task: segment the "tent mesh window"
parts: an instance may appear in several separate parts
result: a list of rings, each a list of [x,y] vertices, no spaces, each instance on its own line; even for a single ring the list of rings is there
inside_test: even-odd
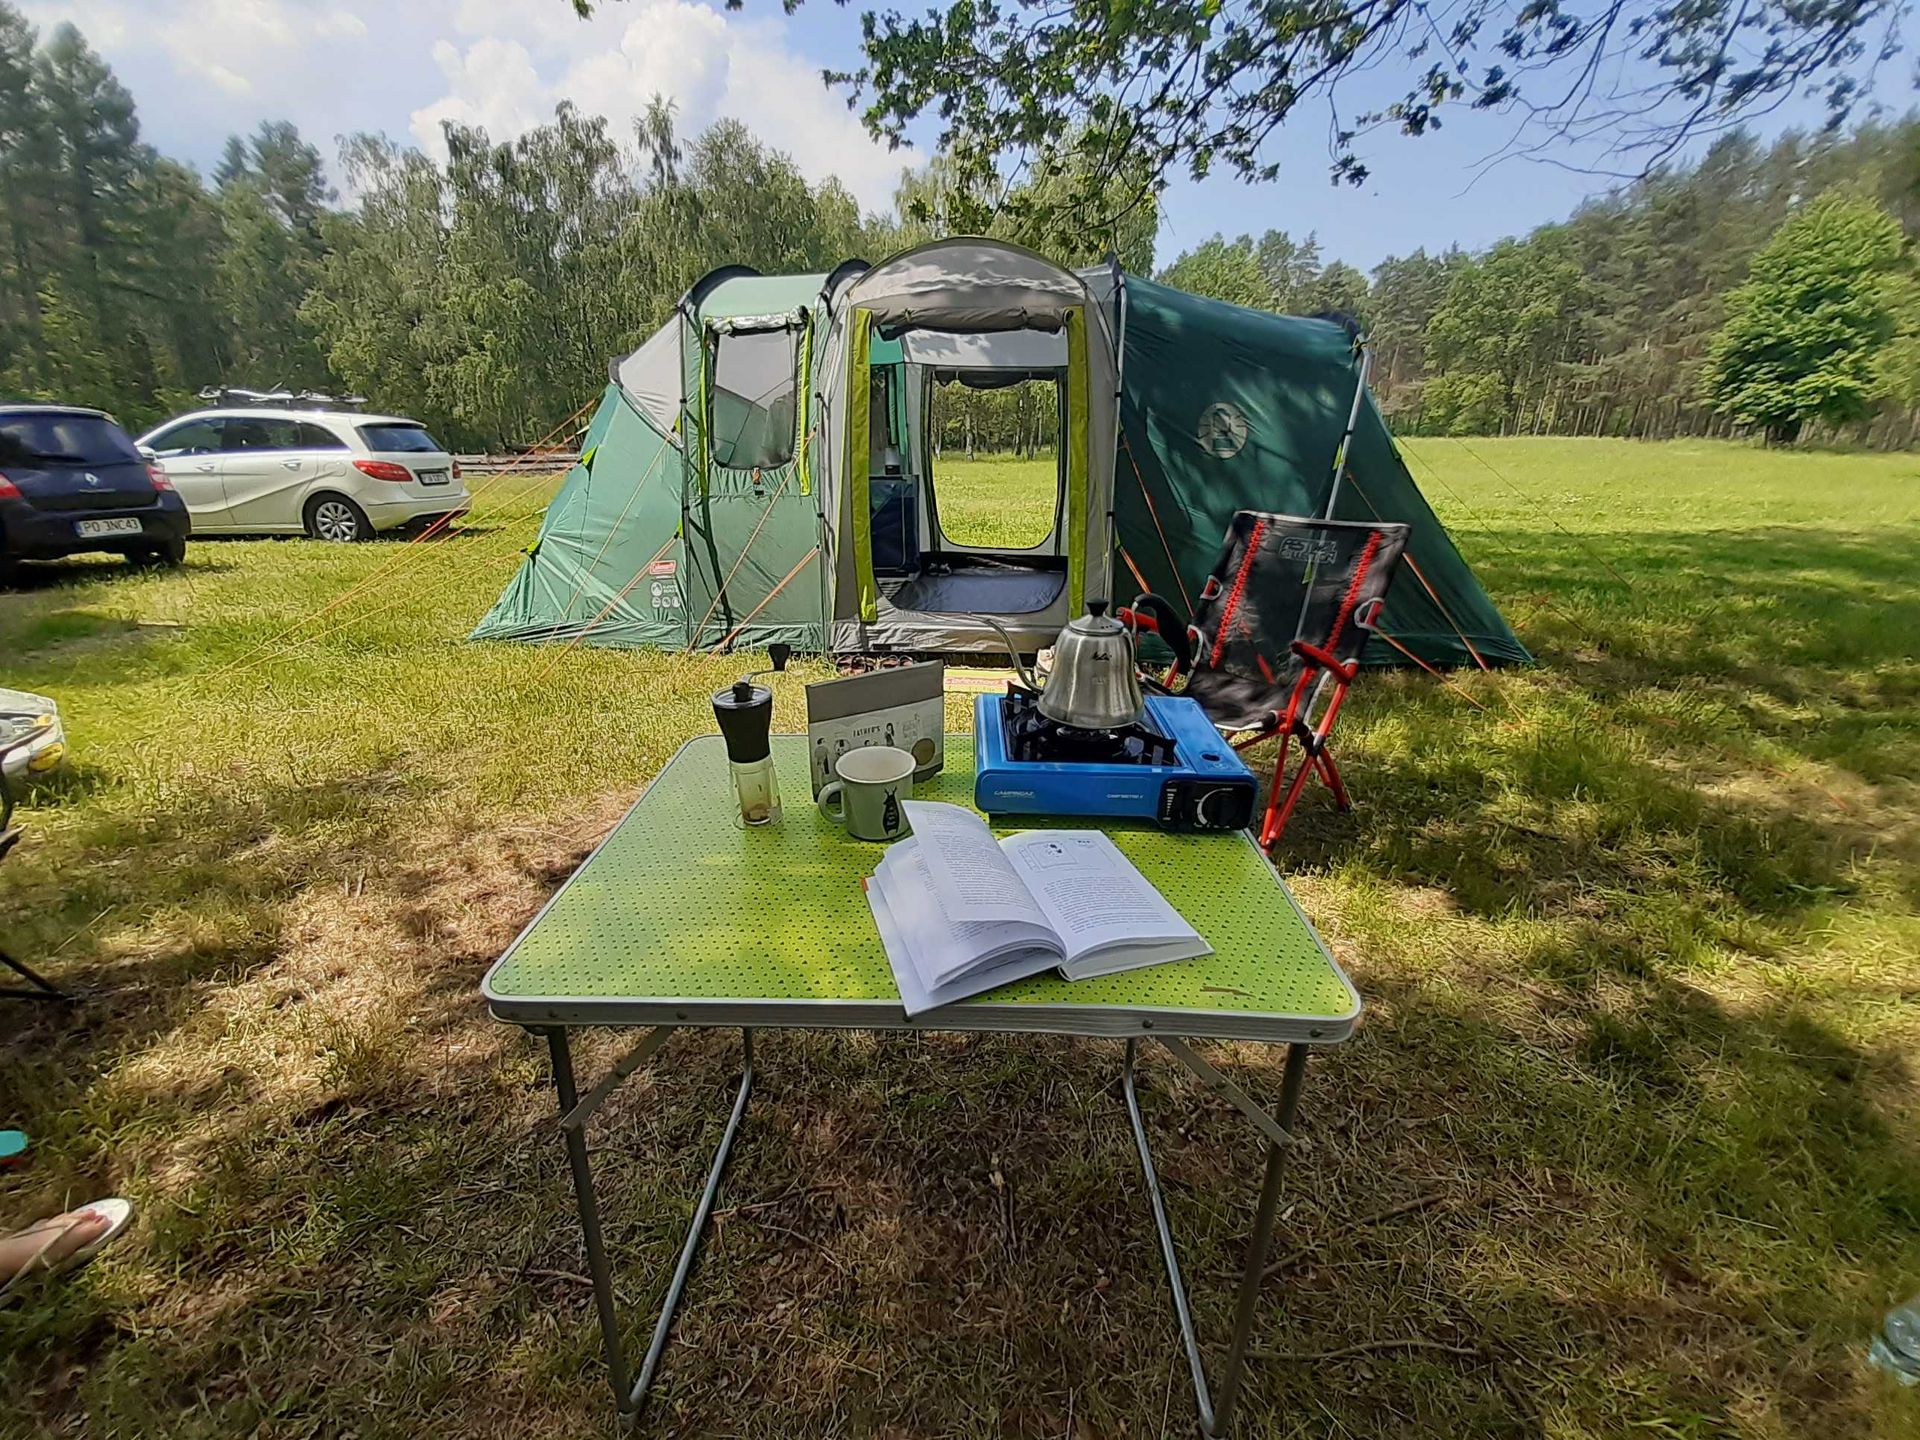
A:
[[[711,456],[715,465],[734,470],[772,469],[793,459],[797,426],[797,352],[800,332],[790,329],[721,334],[715,338],[711,404]]]

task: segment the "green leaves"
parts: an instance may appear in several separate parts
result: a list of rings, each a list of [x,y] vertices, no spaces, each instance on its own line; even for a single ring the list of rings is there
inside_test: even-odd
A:
[[[1718,411],[1765,432],[1771,443],[1791,442],[1810,418],[1841,424],[1866,417],[1884,385],[1877,354],[1897,329],[1894,303],[1913,267],[1901,227],[1876,202],[1832,193],[1806,204],[1783,223],[1754,259],[1749,279],[1727,296],[1727,320],[1711,346],[1703,376],[1703,390]]]
[[[533,443],[604,383],[607,360],[634,347],[659,324],[688,285],[717,265],[740,262],[767,273],[823,271],[873,247],[853,197],[834,181],[812,187],[788,158],[762,145],[737,122],[722,122],[683,145],[662,102],[641,118],[629,149],[600,120],[561,105],[552,122],[504,144],[471,127],[448,127],[446,167],[367,136],[351,139],[345,152],[349,183],[363,198],[358,216],[335,216],[327,224],[328,253],[300,314],[321,335],[330,367],[347,384],[426,421],[461,445],[496,448]]]
[[[891,10],[862,14],[864,68],[839,75],[873,134],[899,142],[917,122],[933,121],[939,146],[967,187],[984,192],[1047,154],[1062,136],[1116,114],[1127,119],[1126,161],[1155,193],[1176,170],[1200,178],[1223,167],[1251,182],[1275,178],[1264,143],[1302,101],[1325,101],[1334,117],[1332,176],[1358,184],[1368,174],[1356,138],[1381,124],[1415,136],[1440,127],[1442,107],[1461,101],[1514,114],[1516,147],[1527,151],[1604,142],[1652,171],[1700,129],[1726,129],[1741,113],[1818,86],[1835,124],[1846,117],[1875,61],[1861,37],[1899,8],[1903,0],[1606,0],[1576,15],[1550,0],[1432,6],[1408,0],[1129,0],[1107,5],[1040,0],[960,0],[916,20]],[[1408,71],[1405,95],[1375,111],[1353,113],[1340,104],[1339,82],[1355,70]],[[1425,58],[1436,42],[1446,49],[1444,64]],[[1118,174],[1115,154],[1096,182]]]

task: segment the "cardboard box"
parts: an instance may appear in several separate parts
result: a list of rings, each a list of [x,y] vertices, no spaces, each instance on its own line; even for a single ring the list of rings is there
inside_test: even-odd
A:
[[[890,745],[910,752],[916,759],[915,780],[924,782],[944,765],[944,663],[931,661],[806,686],[811,787],[815,799],[833,776],[833,762],[849,749]]]

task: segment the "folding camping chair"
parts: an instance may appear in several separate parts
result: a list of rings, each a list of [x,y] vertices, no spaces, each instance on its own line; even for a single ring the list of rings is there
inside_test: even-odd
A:
[[[1263,848],[1277,843],[1311,774],[1319,773],[1342,811],[1351,802],[1327,744],[1411,532],[1407,524],[1335,521],[1238,510],[1228,528],[1222,551],[1186,623],[1162,596],[1138,596],[1128,613],[1139,629],[1157,632],[1175,653],[1166,675],[1151,684],[1195,699],[1238,750],[1278,733],[1281,741],[1259,837]],[[1296,739],[1303,751],[1290,780],[1285,775],[1290,748]]]
[[[21,838],[23,830],[10,824],[16,802],[11,781],[6,774],[4,762],[9,754],[38,740],[53,727],[44,724],[31,727],[7,740],[0,741],[0,860],[4,860]],[[49,1001],[67,1001],[74,998],[1,949],[0,964],[27,982],[25,986],[0,987],[0,999],[19,999]]]

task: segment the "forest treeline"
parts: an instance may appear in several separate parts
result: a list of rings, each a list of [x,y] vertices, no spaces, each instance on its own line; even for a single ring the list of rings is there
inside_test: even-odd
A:
[[[850,255],[874,260],[927,235],[982,230],[1031,243],[1069,263],[1094,263],[1114,249],[1131,272],[1152,273],[1158,215],[1133,176],[1111,177],[1101,215],[1087,214],[1085,177],[1038,172],[1001,198],[962,195],[940,160],[904,175],[888,213],[866,214],[838,182],[810,183],[793,162],[729,120],[685,137],[657,101],[628,135],[563,105],[550,123],[504,144],[473,128],[446,126],[446,163],[376,136],[346,136],[334,167],[290,125],[272,122],[233,140],[207,177],[142,141],[133,97],[70,24],[43,36],[0,0],[0,393],[101,405],[136,427],[188,407],[211,384],[353,392],[429,423],[460,449],[497,449],[542,441],[599,392],[609,359],[637,345],[699,274],[731,262],[773,273],[829,269]],[[1886,444],[1911,443],[1919,356],[1910,239],[1920,221],[1920,122],[1905,120],[1834,137],[1722,138],[1697,166],[1661,173],[1585,206],[1569,220],[1479,253],[1419,251],[1363,273],[1284,233],[1205,242],[1160,272],[1184,288],[1292,313],[1342,310],[1362,318],[1376,342],[1376,393],[1402,430],[1662,435],[1724,433],[1743,423],[1789,439],[1802,428],[1761,419],[1773,393],[1811,394],[1761,343],[1788,313],[1841,286],[1852,328],[1815,327],[1802,347],[1845,343],[1853,368],[1824,385],[1809,434]],[[1788,255],[1762,294],[1766,242],[1838,194],[1852,207]],[[1019,444],[1042,438],[1009,398],[977,400],[977,442],[999,449],[1002,408]],[[1830,273],[1800,274],[1794,258],[1807,249],[1828,257]],[[1726,338],[1742,322],[1751,344]]]
[[[1920,117],[1831,136],[1786,135],[1767,145],[1739,132],[1719,138],[1697,165],[1667,169],[1583,205],[1572,217],[1473,254],[1456,248],[1389,258],[1366,275],[1281,232],[1229,240],[1216,236],[1175,259],[1159,277],[1188,290],[1285,313],[1345,312],[1359,319],[1375,344],[1373,384],[1382,408],[1400,433],[1609,435],[1649,438],[1733,434],[1749,428],[1790,440],[1803,430],[1789,415],[1803,415],[1807,437],[1888,446],[1911,446],[1920,427],[1920,379],[1914,362],[1920,310],[1913,281],[1913,239],[1920,230]]]
[[[838,181],[810,184],[793,162],[729,120],[684,139],[665,104],[656,101],[626,138],[601,119],[561,106],[552,122],[506,144],[456,124],[445,127],[446,164],[377,136],[346,136],[335,173],[357,204],[341,204],[319,151],[284,122],[233,139],[209,178],[142,142],[132,95],[71,24],[40,38],[17,10],[0,0],[0,393],[100,405],[135,427],[191,407],[206,385],[361,393],[374,405],[422,419],[462,450],[536,444],[600,392],[609,358],[629,352],[664,319],[691,281],[721,264],[746,264],[767,273],[826,271],[850,256],[877,259],[951,225],[1039,240],[1019,222],[948,193],[938,163],[903,177],[892,215],[867,216]],[[1076,244],[1048,247],[1074,263],[1098,261],[1112,243],[1137,269],[1150,265],[1154,211],[1149,204]],[[1059,177],[1037,177],[1021,193],[1042,198]]]

